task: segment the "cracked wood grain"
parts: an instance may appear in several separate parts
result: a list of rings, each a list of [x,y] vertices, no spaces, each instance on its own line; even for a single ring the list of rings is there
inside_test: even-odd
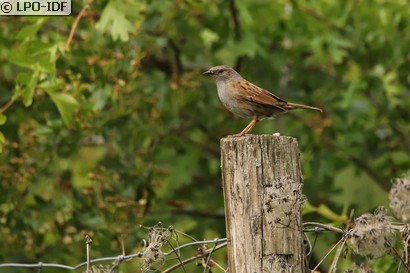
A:
[[[305,198],[302,192],[302,177],[300,167],[300,154],[296,139],[289,137],[265,135],[249,135],[244,137],[229,137],[221,139],[221,161],[228,246],[228,254],[229,272],[242,273],[271,273],[304,272],[304,255],[301,211]]]

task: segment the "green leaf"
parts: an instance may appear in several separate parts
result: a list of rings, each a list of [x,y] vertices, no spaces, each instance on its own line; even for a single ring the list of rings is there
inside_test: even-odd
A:
[[[218,34],[215,32],[209,29],[204,28],[200,33],[200,36],[202,40],[206,46],[210,46],[215,42],[216,42],[220,39]]]
[[[28,68],[32,70],[36,69],[35,68],[35,63],[33,59],[23,51],[20,49],[16,49],[18,50],[11,51],[9,55],[8,56],[8,60],[12,63],[13,63],[22,67]]]
[[[21,96],[22,96],[23,100],[23,104],[27,107],[31,105],[32,104],[35,88],[37,84],[39,72],[28,73],[22,72],[17,75],[16,80],[17,85],[14,91],[13,99],[15,99]]]
[[[55,74],[55,61],[50,56],[50,54],[42,54],[38,56],[34,57],[31,55],[26,54],[26,53],[19,50],[15,52],[10,54],[9,57],[9,61],[13,63],[22,67],[28,68],[32,70],[38,70],[39,72],[43,72],[51,74]]]
[[[343,77],[344,80],[347,81],[353,81],[355,82],[360,80],[362,76],[362,71],[361,67],[357,63],[353,61],[349,61],[349,62],[347,65],[347,70]]]
[[[248,57],[253,58],[257,55],[264,56],[266,55],[266,52],[260,44],[260,39],[256,39],[253,34],[247,33],[240,41],[236,41],[232,40],[228,41],[224,47],[217,51],[216,56],[224,62],[229,63],[233,63],[236,58],[243,55]]]
[[[0,153],[2,153],[3,149],[3,145],[5,142],[5,138],[4,134],[0,131]]]
[[[354,99],[354,95],[360,91],[366,88],[366,82],[358,81],[352,81],[349,85],[346,91],[346,92],[343,93],[343,99],[341,102],[341,107],[345,109],[347,109],[351,107],[353,99]]]
[[[16,83],[20,84],[21,85],[27,85],[30,81],[32,74],[33,73],[20,72],[16,77]]]
[[[324,204],[320,204],[316,211],[318,213],[324,217],[329,219],[333,221],[337,221],[342,222],[346,221],[347,219],[346,215],[339,215],[331,210],[329,207]]]
[[[330,56],[334,63],[339,64],[341,63],[343,59],[346,54],[345,50],[333,46],[328,49],[329,51]]]
[[[308,200],[304,203],[302,214],[305,215],[316,211],[316,209],[312,206]]]
[[[397,76],[396,71],[392,71],[385,74],[382,79],[387,96],[390,99],[394,99],[394,97],[400,93],[401,89],[401,88],[397,82]]]
[[[12,51],[8,54],[8,60],[13,63],[19,66],[34,70],[51,74],[55,74],[55,70],[56,54],[58,49],[58,45],[36,41],[31,41],[27,43],[25,41],[16,49]]]
[[[48,126],[40,126],[34,131],[33,135],[39,136],[42,135],[50,135],[54,132],[52,128]]]
[[[122,41],[128,41],[129,37],[129,33],[133,30],[132,24],[126,19],[124,13],[119,9],[119,5],[117,5],[117,1],[110,1],[105,8],[100,19],[95,26],[98,31],[104,32],[110,29],[113,40],[116,41],[118,38]]]
[[[68,94],[53,92],[48,92],[53,102],[54,102],[58,109],[65,124],[68,125],[72,123],[74,116],[74,115],[78,108],[78,103],[76,99],[72,96]]]
[[[112,91],[112,89],[108,86],[104,86],[106,87],[99,88],[93,92],[94,106],[95,109],[97,110],[101,110],[105,105]]]
[[[47,43],[40,41],[30,41],[32,42],[28,43],[26,49],[27,49],[27,53],[31,55],[34,55],[51,51],[52,48],[56,46],[55,45],[51,43]]]
[[[38,70],[49,74],[55,74],[55,63],[52,59],[51,61],[49,54],[43,54],[38,60]]]
[[[55,91],[64,87],[65,82],[61,79],[60,79],[51,78],[47,80],[42,82],[38,86],[39,88],[44,89],[47,93]]]
[[[32,73],[31,77],[27,85],[24,90],[22,95],[23,97],[23,104],[27,107],[31,105],[32,104],[35,88],[37,84],[38,78],[38,72],[33,72],[35,73]]]
[[[2,125],[6,123],[7,119],[7,118],[4,114],[0,114],[0,125]]]
[[[29,25],[24,27],[17,33],[16,38],[19,39],[24,39],[31,38],[29,39],[35,38],[38,31],[41,27],[47,20],[47,17],[39,17],[39,19],[35,22]]]

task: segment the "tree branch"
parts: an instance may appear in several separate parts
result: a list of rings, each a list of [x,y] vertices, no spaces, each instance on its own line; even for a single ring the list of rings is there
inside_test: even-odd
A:
[[[173,52],[176,69],[176,74],[178,77],[181,76],[181,75],[183,71],[183,67],[181,59],[181,51],[177,45],[171,38],[168,39],[170,47],[171,48]]]
[[[402,144],[403,147],[406,152],[406,153],[410,155],[410,144],[408,136],[400,127],[394,120],[389,120],[392,130],[396,133],[398,138],[400,139],[400,142],[398,143]]]
[[[15,101],[16,100],[11,99],[5,104],[7,105],[5,105],[1,108],[0,109],[0,114],[1,114],[7,110]]]
[[[381,188],[387,192],[390,190],[390,185],[370,167],[367,163],[356,157],[352,156],[349,157],[352,162],[356,164],[356,166],[363,170],[366,174],[376,182]]]
[[[64,51],[68,51],[71,43],[73,39],[74,35],[80,20],[83,16],[85,12],[89,7],[92,4],[93,0],[89,0],[87,4],[85,5],[84,6],[77,16],[73,24],[68,38],[66,43],[64,47]]]
[[[234,33],[234,39],[235,41],[239,41],[241,38],[241,28],[238,13],[238,11],[235,0],[230,0],[229,3],[229,10],[233,21]],[[235,65],[234,66],[236,70],[240,70],[241,65],[244,59],[244,56],[239,56],[236,61]]]
[[[341,34],[345,34],[347,32],[342,28],[341,28],[332,22],[328,21],[328,19],[324,16],[318,12],[314,10],[309,7],[302,5],[298,4],[300,5],[296,5],[301,12],[306,14],[310,16],[323,23],[330,29],[334,30]]]
[[[241,37],[240,27],[240,23],[238,17],[238,11],[237,9],[235,0],[230,0],[229,3],[229,11],[230,11],[234,26],[234,38],[235,40],[239,40]]]

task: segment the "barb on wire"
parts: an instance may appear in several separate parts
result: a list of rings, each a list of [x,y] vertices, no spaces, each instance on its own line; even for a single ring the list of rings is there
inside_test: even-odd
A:
[[[308,230],[304,229],[305,233],[306,232],[315,231],[313,232],[318,232],[318,227],[323,229],[326,230],[331,231],[342,234],[345,234],[346,232],[345,230],[328,225],[320,223],[314,222],[307,222],[303,223],[303,225],[304,228],[307,226],[315,226],[315,228],[311,230]]]
[[[38,269],[37,273],[41,273],[43,268],[41,262],[40,265],[38,268]]]

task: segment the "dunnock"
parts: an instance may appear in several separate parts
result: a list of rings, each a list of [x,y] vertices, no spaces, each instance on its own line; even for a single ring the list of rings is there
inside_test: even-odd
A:
[[[282,113],[286,113],[290,110],[297,109],[308,109],[322,112],[322,109],[305,105],[293,103],[289,103],[273,94],[253,84],[246,80],[237,72],[228,66],[220,65],[211,68],[204,73],[212,76],[216,80],[218,96],[223,104],[228,110],[237,115],[244,118],[252,118],[252,121],[239,133],[234,136],[242,136],[248,133],[256,124],[260,120],[266,118],[272,118]]]

